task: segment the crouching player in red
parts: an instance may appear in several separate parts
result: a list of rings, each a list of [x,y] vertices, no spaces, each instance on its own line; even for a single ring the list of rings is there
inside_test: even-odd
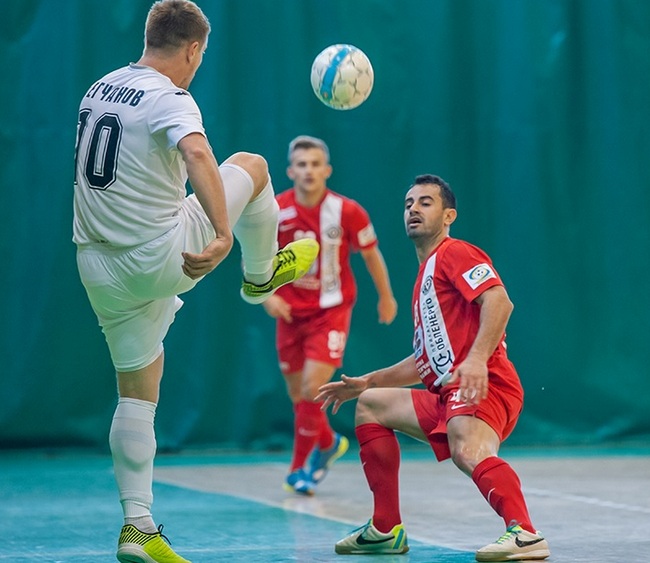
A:
[[[337,543],[335,549],[339,554],[402,553],[408,551],[407,538],[400,514],[398,474],[400,455],[395,430],[429,443],[439,461],[450,458],[459,469],[472,479],[495,512],[504,520],[506,531],[498,540],[476,551],[476,561],[499,561],[546,559],[550,554],[547,542],[532,524],[517,474],[508,463],[498,457],[499,446],[513,430],[523,405],[523,390],[516,370],[507,357],[504,339],[506,326],[513,307],[501,280],[487,255],[477,247],[449,236],[449,229],[457,215],[455,197],[446,182],[437,176],[423,175],[417,177],[406,195],[404,217],[407,235],[414,243],[420,266],[413,294],[414,354],[394,365],[356,378],[342,377],[341,381],[323,385],[316,399],[336,412],[343,402],[358,397],[355,423],[363,468],[374,499],[374,514],[368,522]],[[407,389],[403,387],[423,382],[427,389]]]

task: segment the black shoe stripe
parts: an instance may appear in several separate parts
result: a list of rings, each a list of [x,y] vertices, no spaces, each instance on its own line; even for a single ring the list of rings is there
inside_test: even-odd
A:
[[[123,526],[119,539],[119,543],[133,543],[143,545],[160,535],[160,532],[150,533],[152,534],[142,532],[132,525]]]
[[[537,544],[538,543],[544,540],[544,538],[539,538],[534,540],[528,541],[522,541],[517,537],[516,536],[515,541],[516,545],[521,548],[526,547]]]
[[[363,537],[363,535],[361,535],[357,538],[356,542],[360,545],[370,545],[383,543],[392,541],[395,539],[393,535],[389,538],[382,539],[378,540],[369,540]]]

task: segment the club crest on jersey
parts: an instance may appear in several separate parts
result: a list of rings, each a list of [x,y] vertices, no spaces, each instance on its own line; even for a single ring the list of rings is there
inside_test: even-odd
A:
[[[482,263],[465,272],[462,276],[471,288],[475,289],[488,280],[497,277],[491,266],[486,263]]]
[[[337,241],[341,239],[342,235],[342,228],[338,225],[332,225],[323,229],[325,235],[329,240],[333,241]]]
[[[430,275],[426,277],[426,278],[423,282],[421,288],[422,286],[421,292],[424,296],[430,293],[432,289],[433,285],[433,276]]]

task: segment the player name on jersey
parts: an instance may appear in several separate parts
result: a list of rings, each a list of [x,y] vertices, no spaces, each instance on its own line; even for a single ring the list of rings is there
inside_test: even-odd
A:
[[[94,98],[98,96],[99,100],[107,102],[127,104],[134,107],[138,105],[146,93],[145,90],[138,90],[123,86],[114,85],[100,81],[96,83],[90,88],[85,97],[90,98]]]

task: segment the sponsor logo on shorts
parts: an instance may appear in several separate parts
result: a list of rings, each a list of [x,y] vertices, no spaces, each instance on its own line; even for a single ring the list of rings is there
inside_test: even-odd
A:
[[[461,390],[459,389],[452,393],[451,400],[450,398],[450,403],[456,403],[451,405],[451,410],[455,410],[459,408],[468,407],[468,406],[461,397]]]

